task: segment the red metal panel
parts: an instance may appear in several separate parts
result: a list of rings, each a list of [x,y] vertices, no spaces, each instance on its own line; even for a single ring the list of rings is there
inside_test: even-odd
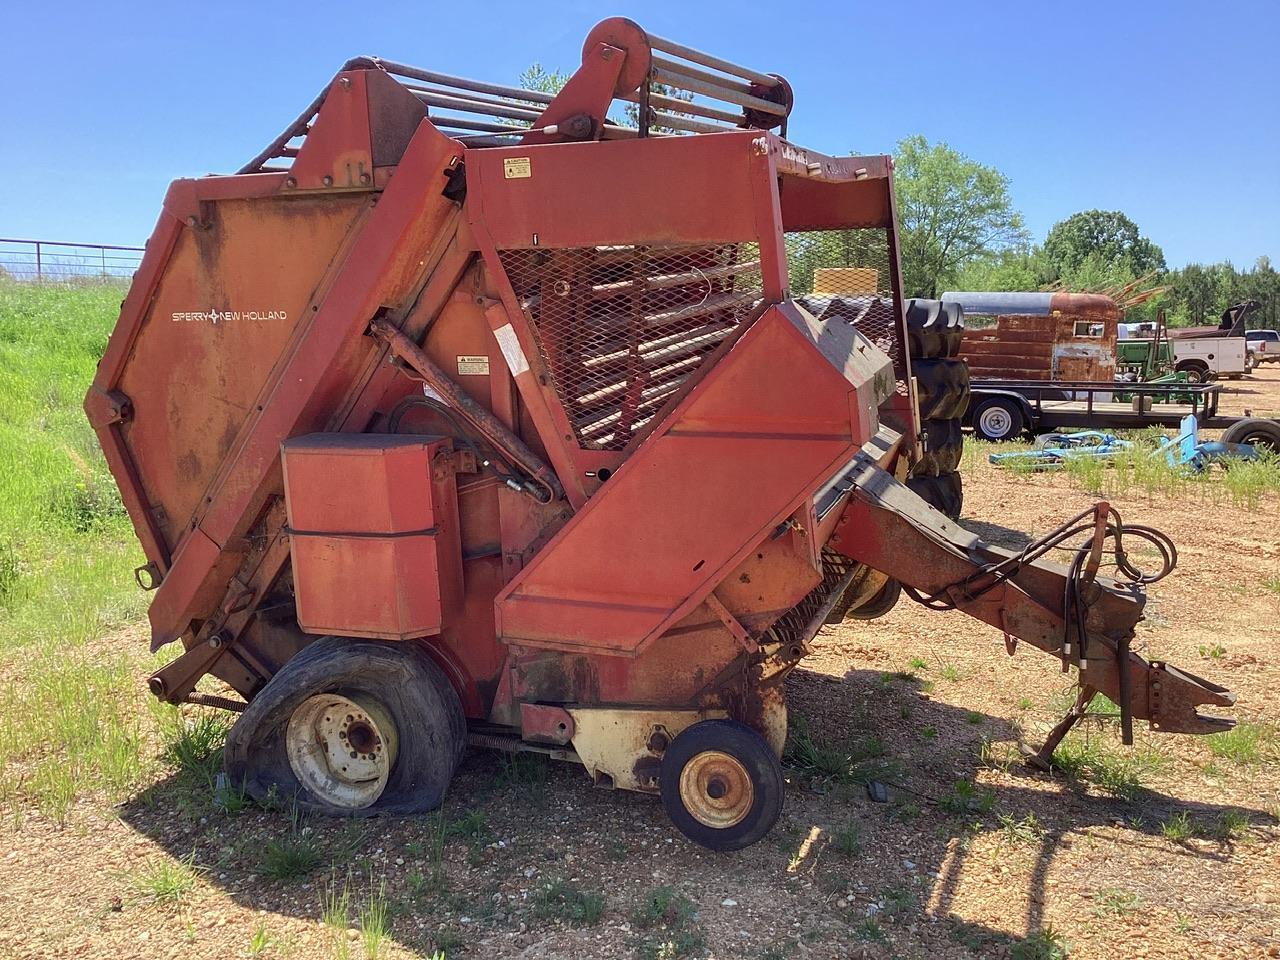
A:
[[[435,247],[448,241],[441,228],[457,207],[440,193],[452,158],[460,157],[463,147],[422,123],[376,209],[363,224],[338,275],[327,288],[317,291],[309,322],[300,328],[299,339],[275,370],[261,410],[250,413],[236,449],[222,466],[199,525],[214,542],[225,543],[250,525],[278,478],[278,451],[281,440],[327,422],[359,374],[373,348],[360,335],[379,306],[409,295],[408,285],[433,258]],[[162,643],[180,636],[192,618],[208,614],[198,602],[202,585],[214,574],[207,562],[176,560],[155,596],[149,614],[156,639]]]
[[[496,248],[575,247],[614,243],[689,244],[759,239],[756,205],[770,202],[777,189],[769,180],[769,167],[755,151],[753,133],[745,132],[611,142],[535,145],[470,151],[467,158],[469,184],[480,189],[468,202],[482,204],[474,220],[484,219]],[[528,159],[528,176],[509,176],[506,161]]]
[[[525,645],[633,655],[694,608],[774,528],[787,517],[869,437],[873,424],[867,420],[869,383],[851,381],[823,357],[803,316],[789,305],[770,308],[672,414],[498,598],[499,630],[504,640]],[[723,509],[727,497],[734,499],[734,510]]]
[[[399,435],[326,433],[298,437],[283,444],[282,455],[298,621],[310,633],[401,639],[438,634],[448,614],[461,607],[461,560],[454,472],[437,464],[436,456],[452,449],[451,441]]]

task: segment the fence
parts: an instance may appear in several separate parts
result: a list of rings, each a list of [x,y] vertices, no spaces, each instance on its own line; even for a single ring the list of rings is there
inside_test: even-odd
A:
[[[139,266],[143,251],[143,247],[6,238],[0,238],[0,279],[9,278],[25,281],[56,282],[85,279],[108,281],[129,279]]]

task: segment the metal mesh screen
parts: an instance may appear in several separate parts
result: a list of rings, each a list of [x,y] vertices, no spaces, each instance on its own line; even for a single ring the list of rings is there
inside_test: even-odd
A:
[[[790,286],[793,298],[820,321],[841,318],[855,325],[858,330],[893,360],[899,393],[906,394],[905,355],[901,345],[892,286],[888,232],[881,228],[787,233],[785,239],[788,259]]]
[[[542,356],[551,372],[555,388],[582,447],[599,450],[621,450],[644,424],[651,420],[712,351],[747,317],[762,296],[758,247],[746,243],[703,246],[650,246],[626,245],[565,249],[523,249],[502,251],[501,259],[515,292],[536,331]]]

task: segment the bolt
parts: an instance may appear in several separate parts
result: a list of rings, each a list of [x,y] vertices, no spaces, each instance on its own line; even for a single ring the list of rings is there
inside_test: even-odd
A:
[[[352,85],[350,78],[346,77],[339,78],[339,87],[345,91],[350,89]]]
[[[333,178],[327,175],[322,178],[323,185],[327,187],[332,186],[333,182]]]
[[[610,60],[613,58],[614,52],[613,48],[609,47],[605,47],[601,52],[601,58],[604,60]]]
[[[371,183],[372,179],[371,175],[366,172],[360,174],[360,183],[367,185]]]
[[[292,177],[288,177],[286,180],[286,187],[291,188],[297,188],[297,182],[296,178]]]
[[[664,753],[669,745],[669,738],[662,730],[654,730],[648,741],[647,746],[648,750],[656,754]]]

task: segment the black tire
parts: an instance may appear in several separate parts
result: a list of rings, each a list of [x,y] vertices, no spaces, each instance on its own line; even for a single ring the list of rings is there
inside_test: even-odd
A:
[[[951,472],[940,476],[920,476],[909,478],[906,483],[907,487],[925,502],[954,521],[960,517],[963,506],[963,498],[962,481],[958,472]]]
[[[784,781],[778,758],[763,736],[740,722],[729,720],[707,720],[693,724],[676,737],[663,755],[660,773],[661,798],[666,812],[677,829],[692,841],[713,850],[730,851],[744,848],[763,838],[775,824],[782,810]],[[726,781],[713,772],[706,787],[705,799],[714,804],[728,798],[742,797],[745,810],[736,821],[717,826],[691,812],[682,798],[681,784],[687,767],[714,752],[728,754],[745,774],[750,786],[749,797],[741,791],[718,795],[712,791],[717,784],[724,790]],[[700,784],[696,767],[691,770],[687,788],[696,789]]]
[[[954,471],[959,467],[963,450],[963,435],[960,419],[930,420],[922,422],[923,440],[923,457],[912,472],[918,476],[937,476]]]
[[[286,800],[292,797],[303,810],[330,815],[355,816],[420,813],[437,808],[441,804],[458,763],[466,747],[466,722],[458,695],[441,669],[419,648],[408,642],[384,642],[325,636],[311,644],[284,665],[250,703],[228,735],[223,759],[230,781],[261,802],[273,796]],[[293,714],[307,699],[327,692],[374,702],[396,727],[399,747],[380,795],[366,806],[357,808],[332,804],[306,787],[293,770],[286,747],[286,730]]]
[[[901,596],[902,590],[900,582],[890,577],[885,583],[880,590],[865,603],[846,612],[846,618],[858,620],[873,620],[885,615],[894,608]]]
[[[942,302],[937,300],[909,299],[905,307],[910,352],[913,358],[954,358],[960,350],[964,327],[963,310],[959,304]]]
[[[1195,362],[1179,365],[1175,368],[1175,372],[1181,372],[1185,374],[1188,382],[1197,384],[1209,382],[1210,376],[1207,366],[1199,362]]]
[[[966,362],[958,359],[936,358],[912,360],[912,373],[916,380],[920,420],[944,420],[962,417],[968,404],[970,385],[969,369]]]
[[[976,436],[987,441],[999,442],[1014,439],[1022,435],[1026,429],[1025,417],[1019,404],[1013,399],[1001,397],[993,397],[980,402],[973,408],[972,423]]]
[[[1249,418],[1238,421],[1224,430],[1221,436],[1222,442],[1248,444],[1280,453],[1280,421],[1263,418]]]

